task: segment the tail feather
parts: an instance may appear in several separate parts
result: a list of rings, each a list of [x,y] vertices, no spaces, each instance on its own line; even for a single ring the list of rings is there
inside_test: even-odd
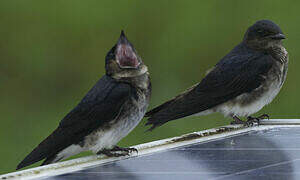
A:
[[[170,104],[174,101],[173,99],[171,100],[166,102],[161,105],[156,107],[153,109],[149,111],[145,114],[145,117],[150,117],[157,113],[168,106]]]
[[[54,156],[48,157],[45,159],[41,165],[41,166],[46,165],[60,161],[62,158],[58,159],[55,158],[57,157],[55,154]]]
[[[40,151],[38,147],[36,148],[19,163],[16,169],[17,170],[30,165],[35,163],[47,157],[45,155],[40,153],[39,151]]]
[[[190,106],[196,105],[198,100],[193,98],[196,96],[194,91],[198,84],[196,84],[191,87],[177,96],[172,99],[153,109],[146,113],[145,117],[148,117],[148,122],[144,125],[153,125],[147,131],[151,131],[157,127],[158,127],[172,120],[173,120],[185,117],[193,114],[197,112],[191,107]],[[199,96],[199,94],[196,95]]]
[[[64,137],[62,133],[59,129],[56,129],[53,133],[44,140],[29,154],[19,163],[16,169],[17,170],[35,163],[46,158],[45,162],[42,164],[52,162],[52,159],[55,158],[56,154],[62,150],[60,149],[65,147],[56,147],[56,144],[55,139],[58,139],[55,137],[59,136]]]
[[[145,114],[145,117],[148,117],[148,120],[145,125],[151,125],[151,127],[146,131],[151,131],[157,127],[158,127],[169,121],[165,121],[165,118],[162,118],[160,115],[161,111],[168,108],[168,106],[172,104],[176,99],[172,99],[168,101],[161,105],[156,107],[153,109],[149,111]]]

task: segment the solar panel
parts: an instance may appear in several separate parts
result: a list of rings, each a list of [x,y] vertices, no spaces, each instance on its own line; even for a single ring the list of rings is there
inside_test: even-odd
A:
[[[137,156],[124,159],[105,159],[100,163],[96,160],[86,166],[76,170],[69,167],[68,170],[57,173],[40,176],[37,179],[52,180],[86,180],[90,179],[129,180],[141,179],[146,180],[150,179],[165,180],[170,179],[174,180],[207,179],[217,180],[254,179],[300,179],[300,125],[263,125],[258,127],[243,128],[240,126],[232,126],[194,133],[178,137],[139,146],[141,153]],[[36,178],[33,176],[27,176],[27,178]],[[300,122],[298,121],[290,124],[296,124]]]

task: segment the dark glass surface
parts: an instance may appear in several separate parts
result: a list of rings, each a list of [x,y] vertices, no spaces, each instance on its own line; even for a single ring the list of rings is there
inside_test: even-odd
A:
[[[52,177],[44,178],[48,180],[95,180],[99,179],[110,180],[169,180],[188,180],[192,179],[217,180],[238,180],[249,179],[254,180],[259,179],[266,180],[270,179],[274,180],[278,179],[287,180],[300,179],[300,128],[276,128],[270,130],[250,132],[246,134],[220,139],[204,143],[200,143],[172,149],[161,152],[100,165],[83,170]]]

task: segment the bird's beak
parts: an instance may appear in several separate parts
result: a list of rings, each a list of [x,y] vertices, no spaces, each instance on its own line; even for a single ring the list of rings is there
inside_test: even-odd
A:
[[[286,39],[285,35],[280,33],[274,35],[272,35],[269,37],[275,40],[279,40]]]
[[[120,67],[123,68],[136,68],[138,67],[140,63],[136,54],[133,49],[132,45],[130,43],[127,39],[125,35],[123,30],[122,29],[120,37],[117,44],[116,51],[116,60]]]

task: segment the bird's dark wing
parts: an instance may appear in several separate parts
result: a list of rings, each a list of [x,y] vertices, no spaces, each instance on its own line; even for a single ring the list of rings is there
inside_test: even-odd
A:
[[[263,54],[258,54],[250,55],[248,54],[243,56],[239,55],[229,57],[225,60],[221,60],[210,73],[208,73],[204,79],[198,84],[181,94],[148,112],[146,113],[146,117],[149,117],[146,125],[152,125],[151,130],[169,121],[195,114],[213,107],[236,97],[244,93],[250,92],[260,86],[264,80],[264,76],[271,68],[273,60],[271,56]]]
[[[116,82],[116,81],[108,76],[103,76],[91,90],[87,94],[83,99],[60,123],[58,128],[49,136],[43,141],[18,165],[17,169],[27,166],[41,160],[45,158],[52,158],[59,152],[70,145],[74,144],[78,144],[87,135],[105,123],[110,121],[116,118],[125,102],[130,98],[130,94],[133,92],[133,88],[129,84],[121,83]]]

